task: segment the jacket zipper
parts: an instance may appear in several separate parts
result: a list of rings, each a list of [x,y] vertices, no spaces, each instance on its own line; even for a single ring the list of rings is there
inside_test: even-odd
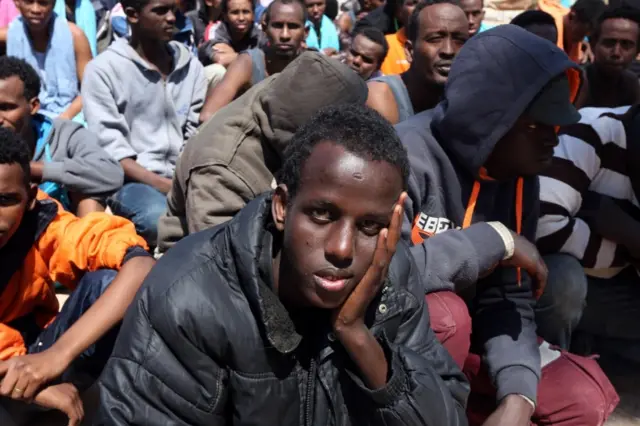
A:
[[[312,426],[312,417],[311,419],[313,408],[313,394],[316,372],[316,361],[313,357],[310,362],[310,367],[308,376],[307,381],[306,400],[305,411],[305,426]]]

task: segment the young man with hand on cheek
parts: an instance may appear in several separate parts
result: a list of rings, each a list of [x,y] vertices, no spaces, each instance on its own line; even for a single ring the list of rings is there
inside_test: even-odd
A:
[[[71,425],[77,425],[82,416],[82,404],[77,396],[76,386],[97,379],[111,352],[121,319],[154,262],[143,239],[136,234],[133,224],[125,219],[103,213],[93,213],[81,219],[63,210],[60,204],[47,196],[30,183],[30,150],[19,135],[6,128],[0,128],[0,383],[0,409],[16,406],[12,400],[34,403],[45,408],[61,410],[69,416]],[[70,297],[60,311],[54,288],[56,281],[72,290]]]
[[[463,406],[466,395],[465,379],[430,330],[422,285],[405,244],[399,243],[408,173],[408,159],[392,127],[378,114],[362,106],[342,105],[322,110],[298,130],[286,148],[277,190],[257,197],[227,223],[184,238],[161,258],[135,308],[129,312],[102,380],[100,425],[157,424],[223,425],[240,424],[292,426],[329,424],[350,425],[467,425]]]

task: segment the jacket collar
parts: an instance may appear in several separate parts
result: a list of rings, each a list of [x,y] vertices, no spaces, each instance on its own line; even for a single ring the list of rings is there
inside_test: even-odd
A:
[[[58,210],[58,206],[54,201],[48,200],[38,200],[36,204],[35,208],[25,214],[17,231],[8,242],[0,251],[0,294],[2,293],[11,280],[16,271],[20,270],[24,262],[25,258],[35,243],[53,220],[57,214]]]
[[[227,236],[232,252],[241,286],[248,300],[254,315],[258,320],[264,338],[277,350],[281,353],[286,354],[293,352],[299,345],[302,340],[289,313],[273,290],[272,251],[275,230],[271,214],[271,191],[258,197],[241,210],[227,228]]]

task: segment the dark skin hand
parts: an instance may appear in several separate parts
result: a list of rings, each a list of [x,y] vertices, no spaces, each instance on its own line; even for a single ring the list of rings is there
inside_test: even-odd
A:
[[[548,274],[548,270],[540,254],[535,246],[525,238],[512,232],[515,248],[513,256],[509,259],[503,260],[500,265],[512,267],[519,267],[525,270],[532,277],[532,289],[536,298],[541,296],[546,286]]]
[[[483,426],[529,426],[531,417],[533,415],[534,409],[532,405],[522,397],[518,395],[509,395],[504,398],[497,408],[487,419],[483,424]]]
[[[213,51],[213,62],[227,67],[238,57],[238,53],[234,51],[230,45],[223,43],[219,43],[214,46]]]
[[[332,324],[335,334],[361,372],[365,384],[371,389],[379,389],[385,386],[388,376],[388,362],[381,346],[365,324],[364,319],[368,307],[379,292],[387,274],[388,267],[395,252],[397,244],[400,238],[403,215],[403,205],[407,195],[403,192],[396,203],[389,227],[384,229],[379,233],[373,260],[365,275],[342,305],[332,312]]]
[[[36,403],[38,392],[51,381],[59,377],[80,354],[97,341],[122,319],[126,310],[149,271],[156,262],[150,257],[137,257],[126,262],[102,296],[48,349],[43,352],[14,357],[0,363],[0,395],[31,403],[35,395]]]
[[[546,286],[548,274],[548,270],[543,260],[536,247],[524,237],[513,232],[511,232],[514,242],[514,252],[512,257],[502,261],[480,275],[481,279],[493,273],[498,265],[509,267],[523,268],[529,274],[532,279],[532,290],[536,299],[542,295]]]
[[[84,418],[84,410],[82,401],[76,388],[70,382],[48,387],[43,390],[35,397],[34,402],[38,405],[45,408],[59,410],[66,414],[69,420],[67,426],[79,426]]]
[[[130,181],[143,183],[153,187],[165,195],[170,191],[172,184],[172,180],[158,175],[148,170],[141,166],[132,158],[129,158],[119,161],[124,171],[126,178]]]

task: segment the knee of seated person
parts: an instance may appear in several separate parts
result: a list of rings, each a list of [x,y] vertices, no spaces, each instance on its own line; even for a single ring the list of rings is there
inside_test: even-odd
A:
[[[97,300],[106,290],[116,276],[117,275],[117,271],[110,269],[102,269],[92,272],[86,272],[80,281],[75,291],[81,291],[89,293],[88,297],[93,301]]]
[[[562,419],[571,419],[571,424],[583,426],[602,426],[619,402],[619,397],[613,386],[599,366],[596,360],[569,354],[565,354],[547,366],[543,368],[543,377],[539,390],[539,404],[548,405],[550,414],[543,424],[563,424]],[[554,380],[544,380],[546,375],[554,375]]]
[[[562,314],[570,316],[581,315],[587,295],[587,278],[583,268],[579,261],[573,256],[565,254],[556,254],[543,257],[549,271],[547,285],[545,292],[547,298],[543,297],[540,303],[557,306],[557,311]]]
[[[134,182],[130,182],[124,184],[112,197],[120,202],[126,201],[130,198],[137,200],[145,196],[149,193],[156,190],[152,187],[142,183]]]
[[[452,356],[458,365],[462,366],[470,348],[471,325],[471,318],[465,301],[453,292],[449,291],[440,291],[427,294],[425,298],[427,303],[430,317],[430,324],[438,339]]]
[[[141,228],[143,236],[147,239],[152,239],[154,247],[157,240],[157,231],[159,220],[166,209],[166,204],[150,204],[146,210],[137,215],[135,220],[136,226]]]
[[[426,295],[426,299],[430,315],[431,327],[438,336],[441,341],[445,340],[455,333],[471,334],[471,320],[466,302],[452,291],[438,291]]]

